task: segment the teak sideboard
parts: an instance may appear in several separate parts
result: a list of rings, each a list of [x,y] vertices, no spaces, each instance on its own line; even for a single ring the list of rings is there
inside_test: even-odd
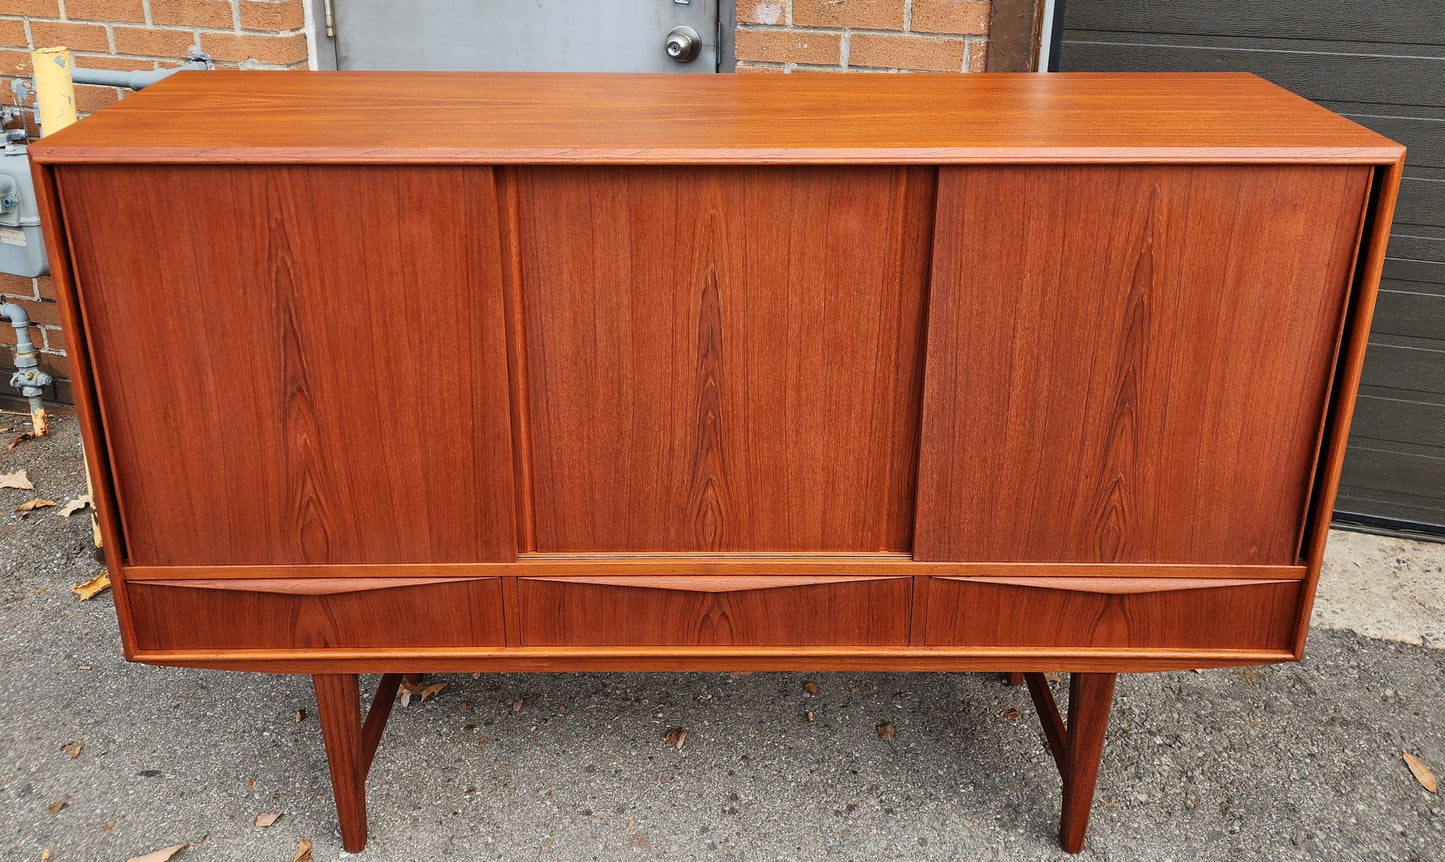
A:
[[[125,654],[135,662],[312,674],[346,849],[365,844],[364,781],[402,673],[456,671],[835,669],[1005,671],[1027,680],[1064,783],[1062,845],[1082,848],[1116,673],[1289,661],[1301,658],[1404,154],[1401,146],[1251,75],[640,76],[215,72],[179,74],[34,145],[47,236]],[[1057,709],[1043,671],[1071,671],[1067,716]],[[383,673],[371,714],[361,718],[357,673]]]

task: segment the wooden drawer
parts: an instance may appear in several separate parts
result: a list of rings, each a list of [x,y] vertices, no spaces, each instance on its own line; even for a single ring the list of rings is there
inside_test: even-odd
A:
[[[1048,578],[928,577],[925,643],[930,646],[1195,648],[1200,649],[1291,649],[1301,587],[1301,581],[1162,578]]]
[[[139,649],[289,649],[478,646],[505,644],[501,582],[499,578],[441,579],[331,578],[186,581],[130,581],[126,587]]]
[[[525,646],[577,645],[624,646],[904,645],[908,643],[911,577],[839,577],[726,576],[638,577],[525,577],[519,579],[522,641]]]

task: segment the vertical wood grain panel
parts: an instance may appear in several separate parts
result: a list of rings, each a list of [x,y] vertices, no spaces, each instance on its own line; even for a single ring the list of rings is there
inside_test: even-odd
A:
[[[161,565],[210,564],[431,562],[514,559],[516,545],[506,365],[495,198],[489,169],[380,167],[87,167],[57,171],[78,262],[77,281],[89,331],[132,563]]]
[[[650,168],[517,168],[520,262],[537,550],[545,551],[905,551],[910,547],[918,413],[922,318],[934,177],[932,169],[854,168]]]
[[[941,168],[929,322],[915,548],[916,559],[1293,564],[1369,170],[1363,167],[1178,166],[1060,167]]]

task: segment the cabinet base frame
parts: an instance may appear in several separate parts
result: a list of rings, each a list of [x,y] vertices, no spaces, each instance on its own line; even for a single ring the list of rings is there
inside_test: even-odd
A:
[[[1008,683],[1017,685],[1020,677],[1026,682],[1042,723],[1046,742],[1062,777],[1063,795],[1059,837],[1064,851],[1075,854],[1082,850],[1092,804],[1116,678],[1114,673],[1071,673],[1067,726],[1062,718],[1043,672],[1008,673]],[[368,831],[364,784],[402,681],[415,685],[423,674],[383,673],[364,721],[360,715],[359,674],[314,674],[312,676],[344,849],[351,854],[364,850]]]

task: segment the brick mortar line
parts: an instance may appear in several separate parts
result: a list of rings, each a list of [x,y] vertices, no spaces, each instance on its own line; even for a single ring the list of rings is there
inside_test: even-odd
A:
[[[954,41],[980,37],[984,34],[936,33],[917,31],[885,30],[867,28],[842,28],[798,27],[777,25],[745,24],[739,23],[737,31],[762,32],[786,32],[812,34],[849,34],[901,36],[930,39],[941,39]]]

